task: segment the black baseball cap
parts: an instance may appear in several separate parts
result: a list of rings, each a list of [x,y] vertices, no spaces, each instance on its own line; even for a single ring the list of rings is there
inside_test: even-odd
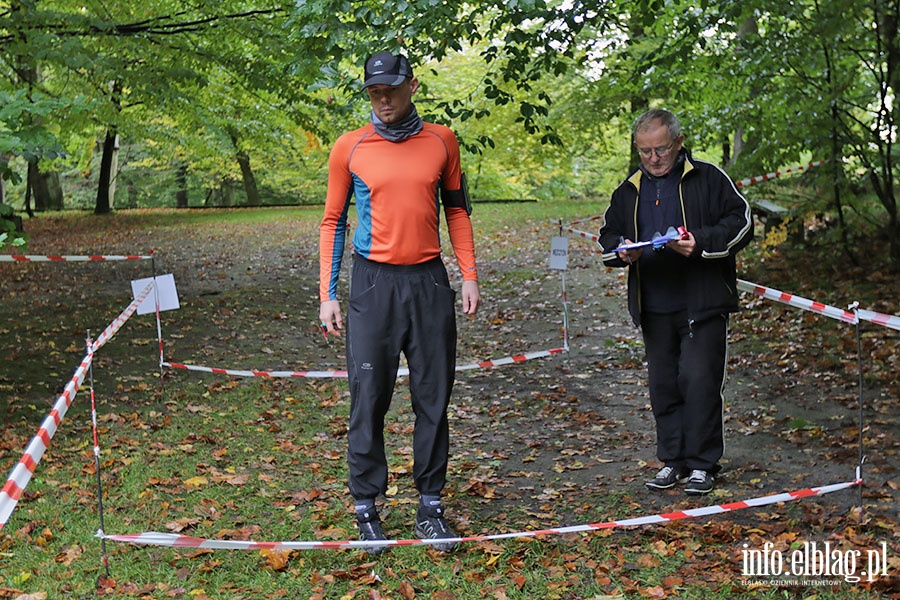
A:
[[[404,55],[395,55],[388,51],[383,51],[369,57],[365,65],[364,81],[363,90],[372,85],[381,85],[396,86],[401,84],[405,79],[413,77],[412,69],[408,60]]]

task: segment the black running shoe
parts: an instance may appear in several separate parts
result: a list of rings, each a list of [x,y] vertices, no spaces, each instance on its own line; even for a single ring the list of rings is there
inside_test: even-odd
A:
[[[443,516],[443,507],[424,507],[420,506],[417,512],[415,528],[415,535],[420,539],[436,540],[454,538],[458,537],[449,527]],[[456,546],[456,542],[440,542],[432,544],[428,544],[440,552],[451,552]]]
[[[687,472],[669,466],[665,466],[658,472],[654,478],[646,482],[646,487],[654,489],[667,489],[672,487],[677,483],[683,483],[687,482],[689,478]]]
[[[701,495],[709,492],[713,490],[713,483],[714,479],[712,475],[709,471],[694,469],[692,471],[684,491],[689,495]]]
[[[374,541],[387,539],[382,529],[380,520],[373,510],[366,514],[367,520],[363,520],[357,519],[357,525],[359,532],[359,539],[362,541]],[[386,552],[390,549],[388,545],[381,546],[377,545],[363,547],[363,550],[370,554],[375,555]]]

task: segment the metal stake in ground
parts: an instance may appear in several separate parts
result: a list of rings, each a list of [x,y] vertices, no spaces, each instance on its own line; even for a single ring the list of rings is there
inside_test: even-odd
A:
[[[92,424],[97,491],[99,521],[100,527],[99,532],[104,532],[105,528],[104,521],[103,499],[99,442],[97,412],[96,407],[93,374],[93,365],[91,364],[89,371]],[[107,553],[106,549],[105,538],[101,538],[101,564],[104,568],[106,577],[110,576]],[[86,342],[89,353],[92,347],[92,342],[90,338],[90,330],[88,329]]]
[[[152,273],[155,297],[155,312],[158,340],[159,362],[160,385],[162,390],[164,383],[164,374],[163,365],[164,361],[163,352],[163,344],[161,330],[160,312],[159,289],[157,282],[157,271],[155,254],[151,250],[151,259]]]
[[[563,235],[564,231],[561,218],[559,221],[559,235],[552,240],[551,245],[551,254],[550,267],[555,270],[559,270],[561,275],[563,318],[563,336],[564,348],[567,353],[569,349],[568,338],[568,313],[566,283],[565,275],[568,263],[568,238]]]
[[[855,325],[857,348],[858,376],[858,471],[857,478],[862,480],[862,470],[865,459],[863,441],[863,420],[864,416],[863,407],[863,375],[861,341],[860,320],[858,317]],[[862,485],[860,485],[858,492],[858,500],[860,519],[862,521],[863,510]],[[853,312],[858,316],[858,311],[859,303],[855,302],[847,308]]]

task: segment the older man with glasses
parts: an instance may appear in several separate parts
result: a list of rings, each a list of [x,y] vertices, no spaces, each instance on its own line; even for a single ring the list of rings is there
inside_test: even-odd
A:
[[[738,311],[736,254],[754,238],[750,206],[724,171],[712,164],[694,159],[684,147],[678,119],[670,111],[655,109],[642,114],[634,123],[632,136],[642,162],[613,193],[598,237],[605,266],[628,267],[628,309],[635,325],[641,328],[647,357],[649,394],[657,430],[657,457],[664,466],[645,484],[652,489],[667,489],[682,483],[688,495],[701,495],[710,492],[724,452],[723,391],[726,370],[728,314]],[[663,236],[665,243],[651,243],[666,231],[682,232],[673,239]]]

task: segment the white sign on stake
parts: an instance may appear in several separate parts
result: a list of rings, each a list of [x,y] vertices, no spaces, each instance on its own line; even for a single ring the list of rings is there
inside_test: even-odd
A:
[[[139,315],[155,313],[157,296],[158,295],[160,311],[179,309],[180,307],[179,303],[173,275],[171,273],[153,278],[147,278],[131,281],[133,297],[136,301],[138,295],[155,279],[157,289],[157,293],[152,292],[138,305],[137,314]]]
[[[556,270],[567,270],[568,244],[568,237],[562,236],[556,236],[552,238],[550,257],[550,268]]]

